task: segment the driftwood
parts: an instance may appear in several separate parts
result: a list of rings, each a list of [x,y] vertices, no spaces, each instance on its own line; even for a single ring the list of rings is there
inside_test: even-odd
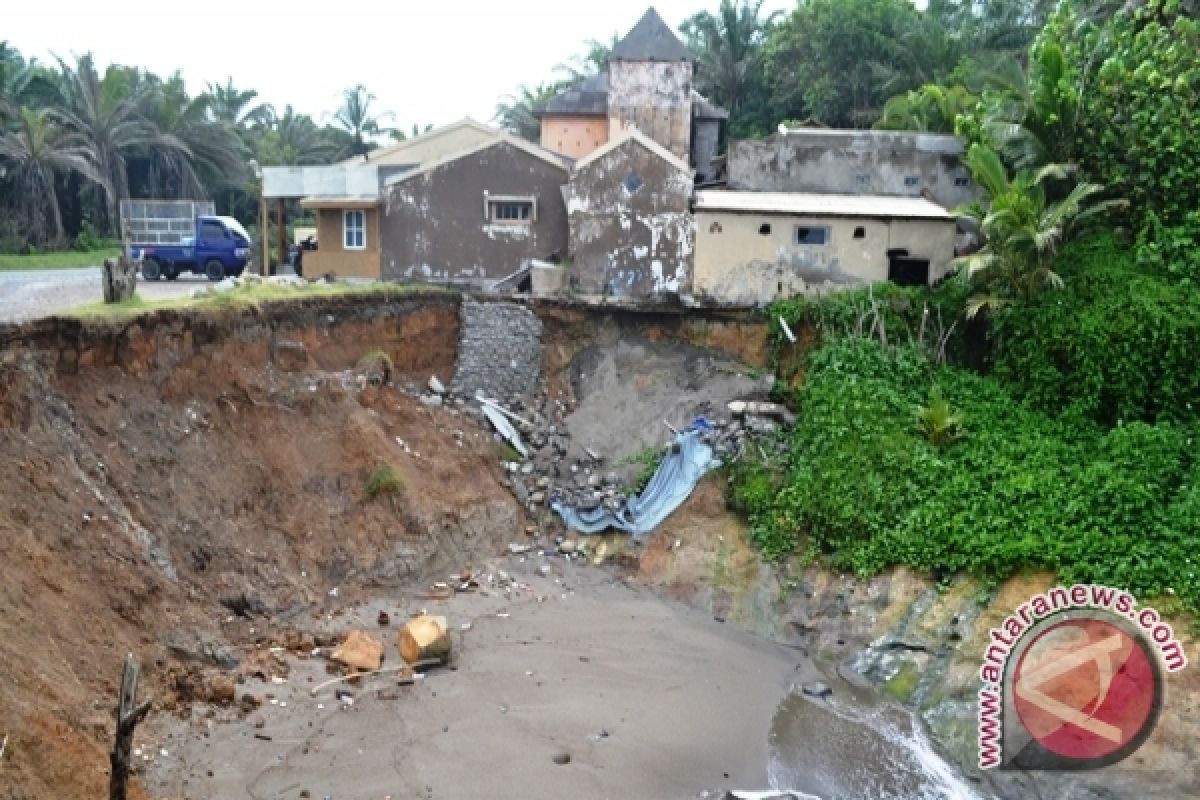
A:
[[[148,701],[136,706],[136,698],[139,675],[139,666],[130,653],[125,662],[118,706],[116,711],[117,727],[114,747],[110,756],[111,768],[109,800],[126,800],[133,738],[135,728],[149,712],[152,704]]]
[[[104,260],[102,279],[104,303],[119,303],[132,299],[135,292],[137,280],[137,264],[123,254],[116,259],[110,258]]]

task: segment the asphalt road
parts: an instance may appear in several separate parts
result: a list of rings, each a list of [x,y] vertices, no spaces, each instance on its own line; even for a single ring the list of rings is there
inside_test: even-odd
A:
[[[61,313],[77,306],[102,300],[101,267],[88,268],[20,271],[0,271],[0,322],[23,321]],[[185,296],[198,287],[207,285],[208,281],[202,276],[183,275],[176,281],[138,282],[137,291],[140,296],[150,301]]]

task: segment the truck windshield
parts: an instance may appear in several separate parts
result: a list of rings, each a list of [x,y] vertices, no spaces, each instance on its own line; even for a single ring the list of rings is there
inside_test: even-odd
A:
[[[251,238],[248,233],[238,220],[230,216],[220,216],[216,218],[221,221],[228,230],[236,234],[249,242]]]

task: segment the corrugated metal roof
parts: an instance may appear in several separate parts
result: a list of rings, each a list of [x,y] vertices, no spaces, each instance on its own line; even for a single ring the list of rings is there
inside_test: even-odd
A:
[[[942,207],[924,198],[869,195],[845,195],[769,192],[703,190],[695,193],[694,207],[696,211],[716,211],[776,214],[797,214],[819,216],[940,219],[953,220],[954,216]]]
[[[615,45],[609,56],[609,61],[694,61],[694,56],[679,40],[654,9],[650,7],[639,21],[620,42]]]
[[[536,117],[547,115],[577,116],[607,116],[608,82],[606,73],[599,73],[583,80],[558,94],[533,112]]]

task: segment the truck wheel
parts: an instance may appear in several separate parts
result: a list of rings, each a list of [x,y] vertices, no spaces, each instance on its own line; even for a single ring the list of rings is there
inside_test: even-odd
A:
[[[162,272],[161,264],[154,258],[144,258],[141,265],[141,272],[143,279],[150,281],[156,281],[160,279]]]
[[[225,276],[225,269],[223,263],[216,259],[211,259],[205,265],[205,274],[208,279],[213,282],[220,282]]]

